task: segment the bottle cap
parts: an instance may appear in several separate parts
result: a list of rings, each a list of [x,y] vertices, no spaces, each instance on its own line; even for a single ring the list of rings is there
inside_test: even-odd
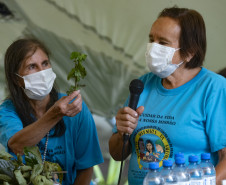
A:
[[[189,162],[198,162],[198,156],[196,155],[190,155],[189,158]]]
[[[185,163],[185,159],[182,157],[176,157],[175,162],[177,164],[184,164]]]
[[[163,166],[166,167],[171,167],[173,163],[171,160],[163,160]]]
[[[201,156],[201,160],[209,160],[210,158],[210,153],[202,153]]]
[[[157,162],[150,162],[149,165],[149,169],[155,170],[153,169],[159,169],[159,163]]]
[[[181,157],[184,158],[184,153],[180,152],[179,152],[174,155],[175,160],[177,157]]]

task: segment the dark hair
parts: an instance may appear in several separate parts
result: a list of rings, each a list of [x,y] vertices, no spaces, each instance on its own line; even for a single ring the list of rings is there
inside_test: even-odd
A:
[[[152,146],[152,151],[154,151],[154,146],[151,140],[147,140],[145,145],[146,145],[145,147],[148,152],[149,150],[147,148],[147,144],[150,143]]]
[[[217,73],[219,74],[226,78],[226,67],[222,69]]]
[[[179,42],[180,48],[180,54],[182,58],[185,58],[189,56],[189,55],[193,55],[192,59],[188,62],[186,63],[185,67],[190,69],[202,66],[205,58],[206,48],[206,33],[205,24],[203,19],[201,15],[196,11],[191,9],[183,8],[179,8],[175,6],[174,7],[165,9],[159,14],[158,18],[163,17],[168,17],[173,19],[178,22],[179,25],[181,29],[180,37]]]
[[[139,144],[141,141],[144,145],[144,140],[141,138],[139,138],[138,142],[138,147],[140,151],[140,144]]]
[[[10,99],[13,103],[19,116],[22,121],[23,125],[23,127],[25,127],[32,123],[37,119],[32,116],[33,114],[34,116],[34,111],[28,100],[28,99],[24,92],[22,88],[18,86],[17,78],[16,78],[15,74],[17,74],[19,69],[20,69],[21,65],[26,59],[30,57],[35,53],[38,48],[42,50],[49,58],[49,52],[45,46],[39,41],[35,39],[28,39],[24,38],[26,39],[20,39],[12,43],[8,48],[5,55],[5,71],[7,86],[9,91],[9,95],[7,99]],[[54,136],[60,136],[64,134],[65,130],[65,125],[63,121],[63,119],[62,119],[56,124],[55,129],[55,131],[53,135]],[[58,93],[55,87],[54,86],[50,93],[50,101],[47,106],[47,111],[58,99]]]

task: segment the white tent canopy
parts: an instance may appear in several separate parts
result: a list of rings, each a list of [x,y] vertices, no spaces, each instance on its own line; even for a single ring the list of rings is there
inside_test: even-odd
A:
[[[208,45],[206,59],[204,66],[210,70],[217,71],[225,66],[225,56],[226,48],[225,44],[226,40],[226,26],[225,22],[226,14],[225,10],[226,4],[226,0],[143,0],[139,1],[135,0],[125,0],[121,1],[109,0],[18,0],[0,0],[1,2],[5,3],[15,16],[11,19],[7,20],[2,17],[0,20],[0,35],[1,39],[0,46],[0,100],[4,99],[5,95],[4,64],[3,59],[6,48],[16,39],[28,35],[37,38],[45,43],[52,53],[51,58],[54,71],[57,73],[57,84],[61,92],[65,92],[71,83],[67,82],[67,76],[73,64],[70,59],[70,53],[73,51],[80,51],[88,55],[85,65],[87,72],[87,76],[83,82],[87,86],[81,90],[83,98],[92,112],[97,115],[109,119],[113,117],[120,106],[122,106],[129,93],[128,87],[131,80],[147,72],[144,55],[151,25],[154,21],[161,10],[166,7],[170,7],[175,5],[194,9],[200,12],[203,16],[206,23],[207,31],[207,39]]]

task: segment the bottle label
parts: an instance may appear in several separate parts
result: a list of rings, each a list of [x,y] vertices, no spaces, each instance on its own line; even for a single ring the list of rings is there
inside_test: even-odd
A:
[[[195,180],[193,179],[189,182],[191,182],[190,185],[204,185],[204,180]]]
[[[204,177],[204,185],[216,185],[216,177],[215,176],[213,177]]]

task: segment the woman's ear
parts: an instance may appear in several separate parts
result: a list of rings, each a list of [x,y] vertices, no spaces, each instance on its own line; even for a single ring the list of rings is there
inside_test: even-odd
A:
[[[191,62],[189,61],[193,58],[194,54],[189,53],[187,57],[186,57],[184,61],[187,62]]]
[[[14,75],[17,77],[13,78],[13,82],[18,86],[21,87],[25,87],[23,78],[19,77],[20,76]]]

